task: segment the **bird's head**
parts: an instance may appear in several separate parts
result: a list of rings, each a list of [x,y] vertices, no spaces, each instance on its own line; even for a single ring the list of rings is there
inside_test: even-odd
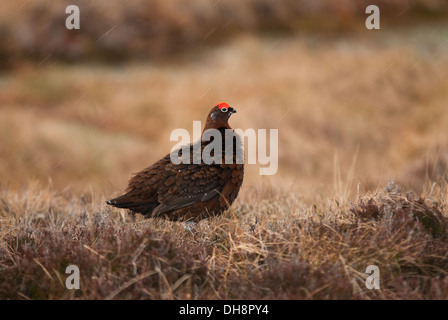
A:
[[[230,107],[227,103],[219,103],[211,109],[208,115],[205,126],[204,130],[213,128],[214,129],[218,129],[222,128],[231,129],[228,123],[228,120],[232,114],[238,112],[234,108]]]

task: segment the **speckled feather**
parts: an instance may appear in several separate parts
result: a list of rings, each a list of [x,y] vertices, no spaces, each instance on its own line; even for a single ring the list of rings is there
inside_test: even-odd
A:
[[[224,164],[224,146],[222,150],[222,164],[206,164],[202,162],[198,164],[193,164],[193,144],[190,145],[190,164],[173,164],[169,154],[149,167],[134,175],[131,179],[124,195],[106,202],[112,206],[129,209],[135,212],[143,214],[148,217],[160,217],[172,220],[198,220],[222,213],[232,204],[237,196],[243,181],[244,164],[236,164],[236,149],[238,145],[234,137],[233,164]],[[220,130],[224,143],[224,129],[231,129],[227,122],[230,115],[237,112],[226,104],[219,104],[210,111],[205,124],[204,131],[211,128]],[[210,142],[201,140],[201,150]],[[223,105],[225,105],[228,113],[221,111]]]

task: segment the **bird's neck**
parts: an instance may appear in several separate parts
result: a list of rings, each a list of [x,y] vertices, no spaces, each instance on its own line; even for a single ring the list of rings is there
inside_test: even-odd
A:
[[[204,127],[204,131],[203,129],[201,137],[202,136],[204,136],[204,134],[207,130],[212,129],[219,131],[223,137],[225,134],[225,130],[228,129],[232,130],[233,129],[229,126],[226,127],[222,126],[220,127],[213,127],[207,128],[209,127]]]
[[[206,121],[204,128],[202,133],[209,129],[215,129],[224,132],[225,129],[231,129],[230,125],[226,122],[222,121],[216,121],[210,118],[209,117]]]

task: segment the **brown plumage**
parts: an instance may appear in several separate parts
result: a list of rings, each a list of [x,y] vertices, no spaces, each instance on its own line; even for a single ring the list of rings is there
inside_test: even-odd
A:
[[[190,153],[190,164],[174,164],[169,154],[149,167],[134,175],[131,179],[124,195],[108,201],[107,204],[120,208],[125,208],[149,217],[161,217],[173,220],[190,220],[197,221],[223,212],[231,205],[237,196],[243,181],[244,168],[240,137],[236,135],[232,138],[233,142],[230,152],[233,158],[232,163],[225,163],[225,150],[229,148],[230,143],[225,144],[225,138],[224,133],[227,129],[233,131],[227,122],[231,114],[237,111],[224,103],[220,103],[211,109],[207,117],[201,140],[189,145]],[[195,164],[193,160],[194,150],[202,150],[214,140],[208,141],[203,133],[208,129],[218,129],[222,139],[222,147],[221,164],[216,163],[206,164],[203,158],[200,163]],[[200,148],[194,148],[194,144],[200,144]],[[180,153],[180,157],[185,158],[181,151],[175,151]]]

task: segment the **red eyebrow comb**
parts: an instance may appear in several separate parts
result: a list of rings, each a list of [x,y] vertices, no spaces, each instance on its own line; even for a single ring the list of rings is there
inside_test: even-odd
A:
[[[219,103],[218,105],[219,109],[225,108],[229,108],[229,105],[226,103]]]

